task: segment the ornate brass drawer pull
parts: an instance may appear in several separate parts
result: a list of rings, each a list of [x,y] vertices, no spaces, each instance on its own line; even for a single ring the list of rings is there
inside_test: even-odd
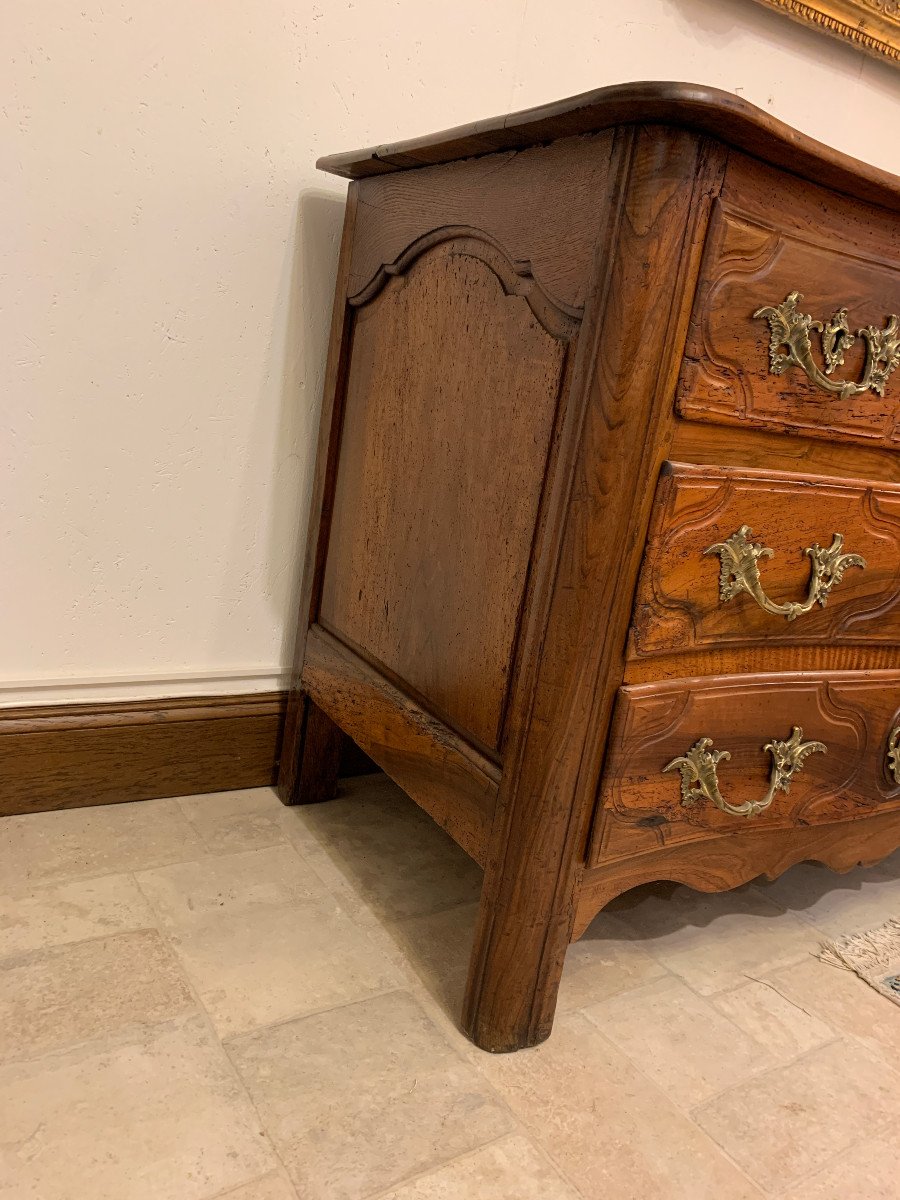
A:
[[[774,557],[774,552],[771,548],[748,541],[752,531],[749,526],[743,525],[724,542],[713,544],[704,551],[704,555],[717,554],[721,558],[719,593],[721,602],[729,601],[742,592],[749,593],[764,610],[775,615],[785,616],[788,622],[811,610],[817,602],[823,608],[831,591],[841,580],[846,569],[852,566],[866,568],[866,560],[857,554],[842,554],[843,535],[835,532],[832,545],[826,549],[815,543],[803,552],[811,558],[811,572],[806,601],[801,603],[787,602],[778,605],[767,597],[762,586],[758,564],[759,559]]]
[[[790,293],[782,304],[760,307],[753,315],[754,319],[766,319],[770,330],[769,355],[770,373],[780,375],[793,366],[799,366],[813,383],[825,391],[846,399],[871,389],[883,397],[888,378],[900,363],[900,317],[891,314],[882,330],[870,325],[858,331],[856,336],[850,333],[846,307],[836,311],[828,322],[814,321],[810,316],[797,311],[797,306],[803,297],[796,291]],[[843,365],[845,351],[856,341],[856,337],[864,338],[866,345],[865,364],[861,381],[829,379],[835,367]],[[825,369],[824,373],[813,360],[810,330],[820,332]]]
[[[889,767],[896,783],[900,785],[900,726],[896,726],[892,731],[889,740],[887,758]]]
[[[663,768],[664,773],[677,767],[681,774],[681,804],[690,808],[703,799],[710,801],[722,811],[733,815],[750,817],[765,811],[771,804],[777,791],[788,792],[794,773],[802,769],[805,758],[815,752],[826,752],[826,745],[816,741],[804,743],[802,729],[794,726],[790,739],[786,741],[772,740],[762,748],[773,756],[769,788],[762,800],[745,802],[738,806],[730,805],[720,793],[717,778],[717,766],[720,761],[731,759],[731,752],[711,750],[712,739],[703,736],[684,756],[676,757]]]

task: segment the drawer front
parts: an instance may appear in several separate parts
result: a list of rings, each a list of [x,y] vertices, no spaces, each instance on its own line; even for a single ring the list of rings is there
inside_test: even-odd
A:
[[[756,644],[900,644],[900,486],[824,479],[786,473],[666,464],[659,482],[644,561],[638,585],[629,649],[632,658],[705,648]]]
[[[606,767],[600,790],[600,813],[593,858],[606,861],[701,837],[768,827],[805,825],[864,816],[878,806],[900,801],[900,672],[870,672],[827,676],[802,673],[719,677],[622,688],[618,697]]]
[[[847,212],[847,202],[763,168],[745,175],[739,158],[712,216],[678,389],[677,408],[684,418],[715,423],[735,424],[894,447],[900,442],[900,229],[896,215],[860,206]]]

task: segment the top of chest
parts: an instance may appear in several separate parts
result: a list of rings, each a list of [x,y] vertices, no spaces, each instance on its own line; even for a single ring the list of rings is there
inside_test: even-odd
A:
[[[900,178],[841,153],[805,135],[735,95],[703,85],[654,81],[613,85],[541,106],[480,121],[449,130],[394,143],[325,156],[316,164],[322,170],[351,179],[361,179],[430,167],[505,151],[518,151],[575,136],[594,134],[619,127],[638,124],[668,125],[692,130],[838,192],[900,212]]]

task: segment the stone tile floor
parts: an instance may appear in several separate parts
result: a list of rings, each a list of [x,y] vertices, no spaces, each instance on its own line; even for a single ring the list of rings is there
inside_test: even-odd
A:
[[[313,808],[284,810],[269,789],[10,818],[0,824],[0,1185],[2,1200],[552,1200],[737,1200],[773,1196],[794,1200],[900,1199],[900,1011],[848,973],[821,964],[814,955],[823,937],[880,923],[900,909],[900,853],[871,871],[838,876],[814,865],[716,897],[664,883],[621,896],[569,952],[554,1035],[539,1049],[495,1058],[473,1049],[455,1028],[480,881],[478,871],[436,826],[383,777],[344,782],[339,800]]]

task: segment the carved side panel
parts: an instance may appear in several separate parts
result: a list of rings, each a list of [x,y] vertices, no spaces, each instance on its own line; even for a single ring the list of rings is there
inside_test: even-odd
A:
[[[592,865],[708,837],[759,829],[790,828],[866,816],[881,805],[900,802],[900,786],[889,766],[890,736],[900,717],[900,671],[826,677],[806,674],[727,677],[624,688],[620,690],[608,761],[600,791],[600,811],[591,858]],[[778,790],[768,809],[750,816],[736,816],[703,799],[684,804],[679,770],[664,771],[665,766],[689,752],[702,738],[710,739],[709,750],[728,752],[716,768],[720,793],[734,808],[765,797],[771,784],[773,755],[763,748],[774,740],[787,741],[797,726],[805,741],[822,743],[826,749],[805,756],[787,791]]]
[[[840,223],[800,196],[794,209],[782,196],[783,213],[776,208],[764,215],[746,211],[736,200],[718,201],[711,225],[677,395],[678,412],[687,419],[799,432],[816,437],[835,437],[896,446],[900,440],[900,371],[888,380],[883,397],[873,390],[845,398],[821,390],[796,365],[778,375],[770,370],[770,327],[765,319],[753,316],[763,306],[778,306],[793,292],[801,293],[800,310],[824,324],[843,308],[855,339],[829,378],[859,380],[864,375],[866,342],[856,332],[870,325],[880,331],[892,314],[900,314],[900,261],[896,223],[862,249],[841,238]],[[820,331],[812,329],[810,338],[815,365],[824,370],[825,358]]]
[[[750,645],[818,645],[831,649],[840,644],[900,645],[900,486],[836,481],[795,474],[672,464],[660,480],[646,554],[638,587],[629,651],[631,658],[703,648]],[[766,611],[746,590],[723,602],[720,593],[721,557],[703,552],[727,539],[745,525],[753,531],[747,538],[774,551],[757,562],[759,577],[766,597],[780,604],[807,601],[814,568],[805,550],[817,544],[828,549],[836,532],[843,535],[844,551],[862,556],[866,566],[849,565],[824,599],[793,619]]]
[[[485,238],[504,248],[519,272],[532,277],[560,309],[572,316],[581,316],[591,271],[599,217],[609,199],[609,164],[614,133],[607,131],[595,135],[567,138],[519,152],[503,152],[439,166],[395,173],[363,181],[360,193],[361,216],[353,248],[348,285],[350,300],[363,298],[381,273],[395,269],[410,246],[422,239],[455,229],[480,231]]]
[[[355,313],[340,454],[319,621],[430,710],[480,747],[497,751],[532,541],[569,344],[579,323],[553,305],[532,278],[525,279],[491,239],[471,232],[448,241],[421,239],[400,261],[407,274],[392,277]]]

